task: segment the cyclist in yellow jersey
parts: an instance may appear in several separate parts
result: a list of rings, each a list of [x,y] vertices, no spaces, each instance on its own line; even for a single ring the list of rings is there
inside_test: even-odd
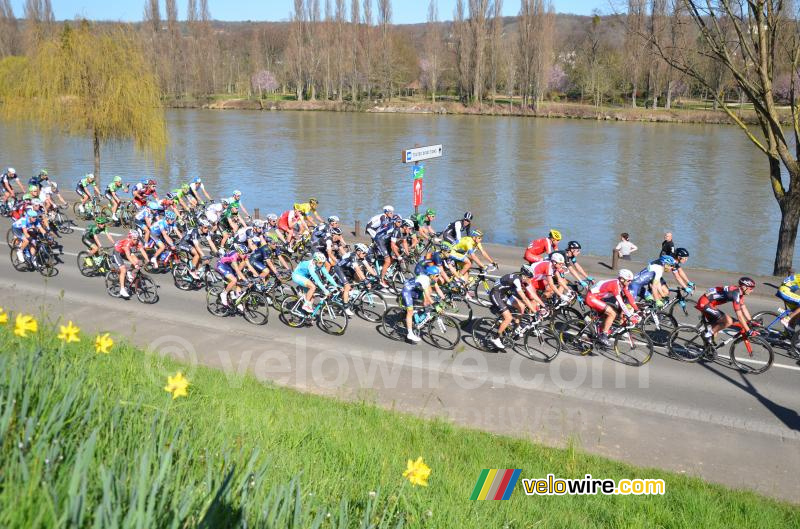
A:
[[[464,236],[455,244],[450,249],[448,256],[455,261],[462,264],[460,275],[462,279],[466,279],[473,262],[482,269],[484,265],[475,253],[477,249],[491,263],[496,265],[491,257],[490,257],[481,244],[483,236],[481,230],[473,230],[471,236]]]
[[[781,319],[782,324],[789,329],[793,328],[797,322],[795,320],[800,313],[800,274],[793,274],[784,279],[776,294],[776,296],[783,300],[787,310],[793,311],[789,315]]]
[[[315,227],[317,223],[325,223],[317,211],[318,201],[316,198],[310,198],[308,203],[297,203],[294,205],[294,209],[302,213],[307,222]]]

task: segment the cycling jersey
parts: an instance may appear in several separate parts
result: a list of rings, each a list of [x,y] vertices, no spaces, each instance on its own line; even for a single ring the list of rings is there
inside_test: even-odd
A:
[[[254,228],[250,227],[242,227],[237,231],[236,236],[236,241],[243,244],[247,243],[247,241],[258,236],[255,233]]]
[[[634,276],[634,278],[629,287],[629,289],[633,295],[641,298],[645,295],[647,286],[656,283],[660,283],[664,272],[664,267],[657,261],[655,261],[650,263],[647,267]]]
[[[201,190],[204,190],[204,186],[203,183],[194,183],[194,182],[189,184],[190,190],[194,193],[198,195]]]
[[[28,229],[32,229],[38,227],[39,223],[38,217],[35,221],[26,215],[23,215],[11,225],[13,228],[19,230]]]
[[[743,303],[741,289],[737,286],[719,286],[707,290],[699,299],[696,305],[697,310],[702,310],[708,306],[715,308],[720,305],[731,302],[735,311],[739,311],[742,303]]]
[[[180,246],[191,246],[195,243],[200,241],[203,237],[208,238],[211,236],[208,234],[203,234],[198,227],[194,227],[188,229],[180,240],[178,244]]]
[[[210,222],[215,223],[220,217],[224,209],[221,203],[212,203],[206,208],[205,213],[206,217]]]
[[[588,306],[597,312],[603,312],[606,308],[608,302],[615,301],[617,305],[623,312],[626,316],[630,316],[639,309],[634,298],[629,289],[624,287],[619,279],[608,279],[595,284],[587,295],[585,301]],[[628,308],[625,301],[633,308]]]
[[[513,296],[519,292],[524,290],[524,283],[523,276],[519,273],[511,273],[501,277],[489,292],[489,297],[492,304],[492,310],[496,312],[502,312],[509,309],[509,297]]]
[[[462,238],[471,236],[472,230],[471,222],[466,224],[464,220],[459,220],[450,224],[442,233],[444,239],[451,243],[454,243],[461,240]]]
[[[419,275],[424,272],[425,268],[432,266],[443,267],[444,260],[440,252],[428,252],[419,260],[415,266],[415,274]]]
[[[148,219],[153,219],[153,214],[149,207],[143,207],[135,214],[134,218],[136,223],[144,225]]]
[[[16,174],[10,175],[7,173],[3,173],[0,177],[0,183],[5,184],[7,183],[10,184],[12,180],[16,180],[19,176]]]
[[[451,247],[449,255],[452,258],[458,261],[463,261],[468,256],[474,253],[476,249],[482,249],[481,244],[476,241],[472,236],[466,236],[461,238],[458,242]]]
[[[170,223],[164,218],[152,224],[150,228],[150,232],[152,237],[159,237],[165,234],[170,235],[173,231],[175,229],[175,225]]]
[[[777,291],[776,296],[782,299],[785,303],[787,309],[794,310],[800,305],[800,274],[795,274],[784,279],[781,285]]]
[[[112,181],[111,183],[107,185],[106,190],[106,194],[114,193],[118,192],[124,188],[124,184],[120,182],[119,183],[115,182]]]
[[[29,185],[34,185],[40,188],[48,181],[48,177],[38,176],[34,176],[29,179]]]
[[[425,290],[429,289],[431,284],[430,278],[426,275],[419,275],[406,281],[401,292],[402,305],[406,308],[413,308],[414,304],[414,300],[422,298]]]
[[[78,187],[80,188],[87,189],[90,187],[95,185],[94,182],[90,182],[88,178],[82,178],[78,183]]]
[[[294,203],[294,209],[300,212],[303,216],[308,217],[312,211],[316,211],[315,210],[310,203]]]
[[[317,266],[312,260],[308,260],[299,263],[293,272],[292,279],[298,284],[302,286],[306,286],[308,280],[313,281],[319,289],[327,292],[319,275],[321,273],[328,282],[334,288],[338,288],[338,286],[333,278],[324,266]]]
[[[386,227],[392,223],[392,217],[384,214],[376,215],[369,220],[366,225],[366,234],[374,239],[377,233],[382,229]]]
[[[127,237],[117,242],[114,246],[115,252],[116,252],[124,256],[126,252],[130,253],[134,253],[136,251],[142,251],[143,247],[142,242],[138,240],[134,241],[132,238]]]
[[[288,210],[283,212],[279,218],[278,227],[281,231],[289,232],[298,221],[301,220],[301,214],[292,210]]]
[[[524,259],[530,263],[537,262],[543,260],[543,255],[549,255],[553,252],[558,250],[558,242],[552,242],[548,236],[544,238],[538,239],[531,241],[525,252]]]
[[[95,223],[90,223],[85,230],[85,236],[90,237],[104,233],[107,233],[108,226],[102,228],[98,227]]]
[[[248,259],[246,254],[240,254],[236,251],[231,251],[224,254],[221,258],[220,256],[219,262],[229,265],[238,262],[242,262]]]
[[[180,188],[172,191],[172,195],[174,196],[176,200],[187,196],[188,194],[189,193],[182,190],[184,189]]]

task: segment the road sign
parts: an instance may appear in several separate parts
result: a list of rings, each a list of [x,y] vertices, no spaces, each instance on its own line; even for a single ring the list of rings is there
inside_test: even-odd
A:
[[[425,173],[425,169],[423,164],[416,162],[412,168],[412,177],[415,179],[421,179],[424,177]]]
[[[415,212],[417,208],[421,205],[422,201],[422,195],[423,179],[419,178],[413,180],[413,197]]]
[[[402,163],[410,163],[440,157],[443,155],[443,145],[436,145],[431,146],[402,150]]]

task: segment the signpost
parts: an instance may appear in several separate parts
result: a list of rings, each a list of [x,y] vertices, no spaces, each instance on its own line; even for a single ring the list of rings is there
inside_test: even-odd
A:
[[[407,149],[402,151],[402,163],[414,163],[412,168],[413,186],[413,202],[415,214],[418,214],[418,209],[422,202],[422,186],[425,173],[425,168],[421,161],[440,157],[443,155],[443,145],[434,145],[425,147],[416,147],[412,149]]]

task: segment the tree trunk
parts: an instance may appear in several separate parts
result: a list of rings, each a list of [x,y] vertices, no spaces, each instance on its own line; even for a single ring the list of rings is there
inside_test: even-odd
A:
[[[96,180],[99,186],[100,166],[100,143],[98,134],[95,128],[93,137],[94,159],[94,172]],[[796,224],[795,222],[795,232],[796,230]]]
[[[782,199],[778,201],[781,212],[781,218],[773,274],[777,276],[788,276],[793,269],[793,259],[798,229],[798,221],[800,221],[800,193],[791,188]],[[777,173],[780,179],[780,166],[778,162],[772,162],[771,173]],[[800,175],[791,175],[791,181],[795,181]]]
[[[637,83],[634,83],[632,88],[632,92],[631,97],[632,108],[637,108]]]

